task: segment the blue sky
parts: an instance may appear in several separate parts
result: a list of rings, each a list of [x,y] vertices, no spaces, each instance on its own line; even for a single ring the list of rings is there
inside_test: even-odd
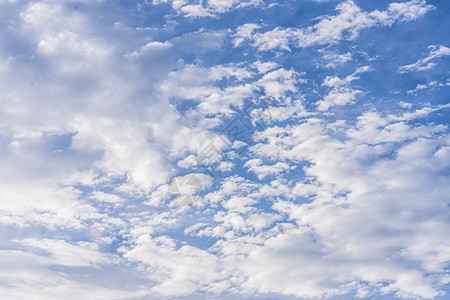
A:
[[[134,1],[72,0],[0,1],[0,294],[6,299],[388,299],[448,299],[450,291],[450,157],[449,128],[450,5],[449,1],[416,0],[409,1],[315,0],[294,1],[234,0],[146,0]]]

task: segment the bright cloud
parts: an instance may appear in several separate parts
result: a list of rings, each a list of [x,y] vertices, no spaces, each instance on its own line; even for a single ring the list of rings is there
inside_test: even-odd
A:
[[[436,45],[432,45],[427,48],[430,50],[428,56],[424,58],[419,60],[413,64],[402,66],[398,69],[400,73],[404,73],[422,71],[434,68],[436,65],[435,60],[441,57],[450,55],[450,48],[441,45],[437,46]]]
[[[428,12],[433,9],[433,5],[429,5],[424,1],[415,0],[402,3],[391,3],[385,11],[375,10],[371,12],[365,12],[351,0],[347,0],[339,4],[336,8],[338,14],[333,16],[325,16],[317,23],[306,28],[299,29],[295,28],[286,28],[278,27],[272,30],[261,33],[255,33],[249,36],[255,28],[250,24],[246,24],[246,27],[239,27],[237,31],[237,38],[235,45],[241,44],[243,37],[243,29],[252,28],[252,31],[244,31],[251,44],[260,51],[275,50],[275,49],[286,50],[290,50],[290,45],[297,47],[305,47],[334,44],[342,40],[352,40],[356,38],[363,29],[370,28],[376,26],[391,26],[397,22],[408,22],[424,16]]]

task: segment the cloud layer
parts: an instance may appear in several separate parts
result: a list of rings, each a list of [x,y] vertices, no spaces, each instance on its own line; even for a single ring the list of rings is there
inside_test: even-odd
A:
[[[9,299],[235,299],[336,298],[404,298],[445,299],[449,287],[450,245],[450,151],[448,121],[448,50],[443,32],[448,26],[446,5],[419,0],[397,2],[331,1],[276,2],[270,1],[68,1],[0,1],[0,232],[0,293]]]

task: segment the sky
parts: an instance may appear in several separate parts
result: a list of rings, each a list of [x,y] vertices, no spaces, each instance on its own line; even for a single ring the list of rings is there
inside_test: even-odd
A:
[[[450,1],[440,0],[291,0],[22,0],[0,0],[0,296],[6,300],[134,299],[449,299],[450,295],[450,71]]]

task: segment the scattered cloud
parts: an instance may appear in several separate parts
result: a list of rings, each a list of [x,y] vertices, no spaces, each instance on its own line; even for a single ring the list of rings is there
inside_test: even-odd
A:
[[[254,6],[260,6],[263,2],[259,0],[246,0],[242,1],[234,0],[210,0],[204,1],[170,0],[153,0],[151,5],[158,5],[163,3],[167,3],[171,5],[173,10],[180,14],[184,15],[185,17],[192,18],[215,17],[218,15],[226,13],[231,11],[237,9]]]
[[[349,86],[351,82],[359,79],[359,76],[355,76],[355,75],[373,70],[367,66],[363,67],[359,67],[353,74],[349,75],[344,78],[334,77],[327,76],[321,86],[323,86],[331,88],[330,92],[323,99],[318,102],[318,110],[325,111],[329,109],[330,107],[338,105],[340,106],[345,105],[350,103],[354,103],[354,101],[358,95],[363,93],[361,90],[353,89]]]
[[[424,84],[417,84],[415,88],[412,90],[407,91],[408,94],[415,94],[419,91],[429,89],[438,88],[448,86],[450,86],[450,81],[448,80],[445,82],[439,82],[435,80]]]
[[[343,54],[339,54],[335,52],[329,52],[321,50],[319,50],[319,53],[323,53],[322,58],[325,62],[325,63],[324,67],[334,69],[338,66],[343,64],[351,60],[353,55],[349,52]]]
[[[432,5],[428,5],[424,0],[416,0],[400,3],[393,3],[389,4],[388,9],[384,11],[375,10],[371,12],[365,12],[351,0],[345,0],[336,7],[338,14],[331,16],[321,16],[319,22],[306,28],[286,28],[278,27],[272,30],[261,33],[257,32],[252,32],[258,28],[253,24],[242,25],[237,31],[237,37],[234,42],[235,46],[241,45],[245,39],[249,40],[252,46],[260,51],[277,50],[275,49],[290,51],[290,46],[302,48],[314,46],[335,44],[342,40],[354,40],[362,30],[376,26],[391,26],[397,22],[408,22],[424,16],[428,12],[434,8]]]
[[[440,45],[432,45],[428,47],[429,51],[429,55],[426,58],[420,59],[415,63],[413,64],[402,66],[399,68],[399,72],[402,73],[415,72],[427,70],[434,68],[436,65],[435,60],[441,57],[450,55],[450,48]]]
[[[365,4],[350,0],[341,1],[332,12],[333,3],[217,0],[201,1],[180,0],[124,1],[0,1],[0,231],[0,294],[9,299],[140,299],[215,298],[254,299],[262,297],[285,298],[385,297],[443,299],[449,284],[449,254],[450,144],[447,116],[450,107],[444,93],[449,81],[434,67],[449,51],[442,31],[448,22],[428,12],[445,9],[441,4],[420,0]],[[413,64],[398,67],[394,62],[405,61],[405,46],[422,58],[420,46],[434,40],[428,55]],[[420,26],[396,26],[421,19]],[[421,71],[412,78],[402,73]],[[362,35],[370,27],[377,34]],[[414,42],[403,39],[414,33]]]

